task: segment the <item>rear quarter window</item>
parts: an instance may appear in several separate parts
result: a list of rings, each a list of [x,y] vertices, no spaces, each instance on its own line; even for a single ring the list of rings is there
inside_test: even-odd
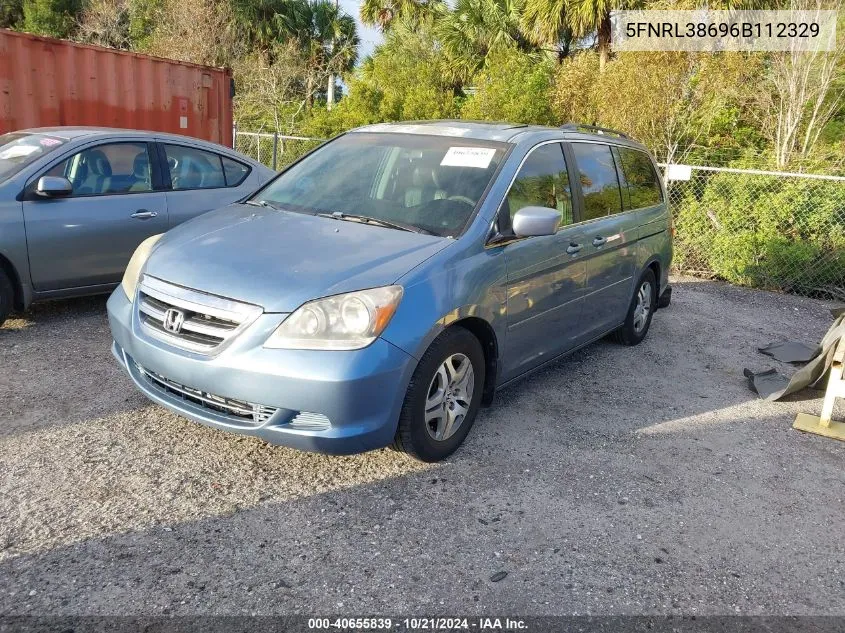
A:
[[[663,199],[659,178],[649,156],[644,152],[628,148],[618,147],[620,159],[630,198],[630,209],[637,209],[660,204]]]
[[[241,184],[250,172],[250,168],[246,165],[226,156],[221,157],[227,187],[235,187]]]

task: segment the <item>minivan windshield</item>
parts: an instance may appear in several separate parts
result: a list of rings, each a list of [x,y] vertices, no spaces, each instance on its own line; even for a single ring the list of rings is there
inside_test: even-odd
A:
[[[16,174],[39,158],[55,150],[66,143],[67,139],[46,134],[30,133],[7,133],[0,136],[0,183]]]
[[[290,168],[252,199],[252,204],[264,204],[293,211],[317,214],[334,214],[335,218],[359,221],[372,220],[394,228],[406,228],[442,236],[455,236],[463,230],[502,160],[508,146],[504,143],[480,141],[451,137],[390,133],[350,133],[326,144]]]

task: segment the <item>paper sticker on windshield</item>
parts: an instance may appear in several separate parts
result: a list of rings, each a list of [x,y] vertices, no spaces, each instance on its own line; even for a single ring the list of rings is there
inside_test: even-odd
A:
[[[61,144],[61,140],[50,138],[43,138],[38,141],[43,146],[48,147],[52,147]]]
[[[15,145],[0,152],[0,159],[7,159],[22,158],[39,151],[37,146],[29,145]]]
[[[439,165],[443,166],[471,167],[484,169],[488,167],[496,151],[494,148],[469,147],[450,147]]]

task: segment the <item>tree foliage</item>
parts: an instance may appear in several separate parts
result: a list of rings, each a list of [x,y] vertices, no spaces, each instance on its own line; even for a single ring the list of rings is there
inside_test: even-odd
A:
[[[514,47],[502,47],[491,53],[487,66],[475,79],[476,92],[465,101],[461,111],[462,117],[470,119],[508,121],[526,123],[555,124],[555,117],[550,106],[550,98],[554,69],[553,63],[541,54],[524,54]]]
[[[84,5],[82,0],[23,0],[22,7],[22,22],[21,26],[24,30],[54,37],[62,38],[70,36],[75,30],[77,16],[81,14]]]

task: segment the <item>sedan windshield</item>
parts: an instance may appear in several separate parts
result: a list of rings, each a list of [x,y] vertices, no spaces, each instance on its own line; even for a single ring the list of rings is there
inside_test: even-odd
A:
[[[67,139],[44,134],[30,133],[7,133],[0,136],[0,183],[16,174],[39,158],[53,151],[67,142]]]
[[[351,133],[330,142],[290,168],[256,196],[252,202],[306,213],[331,214],[338,218],[447,236],[459,234],[470,218],[505,154],[507,144],[449,137],[385,133]]]

